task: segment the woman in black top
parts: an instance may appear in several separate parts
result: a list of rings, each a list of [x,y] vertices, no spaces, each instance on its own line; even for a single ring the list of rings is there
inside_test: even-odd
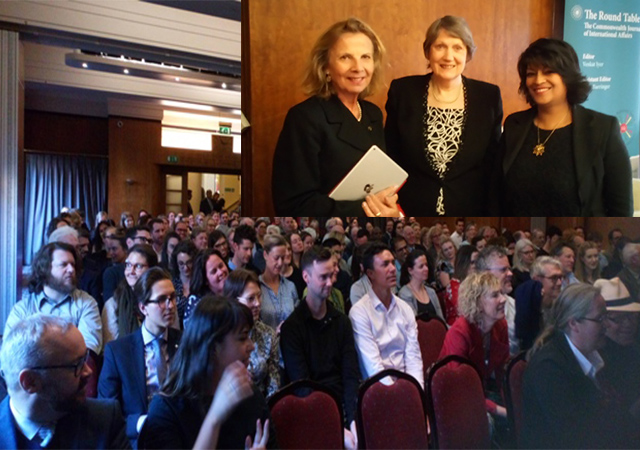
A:
[[[496,187],[495,197],[501,198],[501,215],[512,216],[631,216],[633,211],[631,171],[628,153],[621,138],[617,119],[579,106],[587,99],[591,87],[580,71],[579,61],[574,49],[566,42],[555,39],[539,39],[530,45],[519,58],[518,67],[521,82],[519,90],[533,108],[510,115],[505,122],[501,145],[501,154],[494,178],[501,184]]]

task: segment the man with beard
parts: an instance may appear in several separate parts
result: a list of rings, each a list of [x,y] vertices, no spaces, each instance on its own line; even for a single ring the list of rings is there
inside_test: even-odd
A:
[[[77,284],[77,278],[81,265],[74,248],[68,244],[60,242],[53,242],[42,247],[35,256],[32,265],[32,272],[29,284],[29,293],[27,297],[15,304],[5,324],[4,335],[6,336],[19,320],[37,313],[49,314],[67,319],[76,326],[82,335],[87,347],[97,355],[101,354],[102,346],[102,331],[101,320],[96,301],[87,293],[76,288]]]
[[[305,298],[282,325],[280,343],[285,367],[289,380],[311,379],[332,388],[342,401],[342,406],[345,412],[345,448],[355,448],[355,418],[359,376],[352,326],[348,318],[327,301],[333,286],[334,260],[330,249],[311,248],[303,254],[301,261],[303,278],[307,285],[307,294]]]
[[[36,314],[13,323],[10,333],[5,333],[0,356],[0,362],[7,385],[9,395],[0,405],[0,448],[63,448],[124,449],[130,447],[124,431],[124,422],[116,402],[102,400],[86,399],[86,385],[93,371],[86,362],[89,354],[79,329],[65,319],[48,315]]]
[[[424,387],[423,363],[417,337],[417,326],[414,314],[409,304],[392,293],[396,286],[396,269],[393,255],[387,246],[379,242],[372,242],[363,252],[362,265],[366,275],[371,283],[371,290],[352,306],[349,315],[354,331],[354,336],[363,379],[368,378],[385,369],[391,368],[399,370],[412,376]]]

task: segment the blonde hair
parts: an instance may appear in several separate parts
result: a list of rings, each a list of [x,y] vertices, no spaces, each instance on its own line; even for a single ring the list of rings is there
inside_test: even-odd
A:
[[[517,241],[515,247],[513,257],[513,268],[524,272],[530,270],[532,266],[526,267],[523,262],[519,254],[524,251],[526,247],[531,247],[535,252],[535,247],[529,239],[524,238]]]
[[[471,323],[479,323],[482,312],[481,301],[483,296],[488,293],[491,289],[501,289],[501,284],[498,278],[490,272],[477,272],[467,276],[461,284],[459,289],[458,310],[459,315],[463,317]]]
[[[584,256],[586,255],[586,251],[592,249],[598,250],[598,247],[596,243],[591,241],[586,241],[579,247],[578,252],[578,256],[575,262],[575,269],[574,271],[575,275],[580,281],[591,284],[596,280],[600,278],[600,266],[599,262],[595,269],[591,274],[591,282],[589,282],[589,270],[583,261]]]
[[[329,27],[318,39],[312,49],[308,63],[304,73],[303,87],[306,94],[326,99],[335,93],[331,83],[326,76],[326,72],[329,61],[329,54],[332,47],[341,36],[346,33],[361,33],[367,36],[372,42],[374,51],[373,55],[374,69],[370,83],[358,97],[363,98],[376,93],[384,84],[384,77],[382,71],[386,51],[378,36],[369,25],[356,18],[351,18],[338,22]]]

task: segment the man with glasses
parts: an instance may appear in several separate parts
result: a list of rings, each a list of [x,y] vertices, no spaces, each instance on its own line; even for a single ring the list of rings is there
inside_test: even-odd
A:
[[[80,331],[72,323],[62,318],[39,313],[15,322],[9,332],[5,333],[0,354],[0,363],[9,394],[0,405],[0,448],[67,448],[120,449],[131,448],[124,432],[124,424],[117,402],[86,398],[86,390],[92,371],[87,362],[89,352]]]
[[[501,284],[501,292],[506,296],[507,300],[505,308],[505,317],[508,327],[510,354],[515,356],[520,350],[520,344],[516,334],[515,326],[516,306],[515,299],[509,295],[513,289],[511,281],[513,274],[510,267],[508,256],[504,247],[492,245],[484,248],[480,253],[476,261],[476,271],[481,272],[486,271],[490,272],[497,277]]]
[[[515,318],[515,330],[516,336],[520,341],[520,350],[529,350],[540,332],[551,307],[560,294],[563,277],[562,266],[558,260],[548,256],[541,256],[536,259],[531,269],[531,279],[523,283],[516,289],[515,294],[516,313]]]
[[[170,362],[174,355],[180,341],[181,332],[171,327],[175,320],[177,307],[176,302],[176,293],[172,283],[162,269],[156,267],[148,270],[139,281],[135,291],[140,287],[141,294],[138,298],[138,307],[145,320],[137,331],[108,343],[105,348],[103,365],[98,386],[98,397],[118,400],[126,420],[126,433],[131,442],[132,447],[136,448],[137,438],[146,418],[148,407],[153,396],[159,389],[166,376]]]

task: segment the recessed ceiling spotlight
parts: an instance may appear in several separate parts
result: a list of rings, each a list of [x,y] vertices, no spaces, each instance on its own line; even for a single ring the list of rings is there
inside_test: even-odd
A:
[[[84,68],[88,68],[88,64],[86,63],[82,63],[82,67]]]
[[[227,88],[227,84],[223,82],[221,86],[224,90],[225,89]]]
[[[129,74],[129,70],[127,69],[125,69],[123,70],[124,74]]]
[[[176,82],[180,82],[180,78],[178,77],[176,77],[175,80]]]

